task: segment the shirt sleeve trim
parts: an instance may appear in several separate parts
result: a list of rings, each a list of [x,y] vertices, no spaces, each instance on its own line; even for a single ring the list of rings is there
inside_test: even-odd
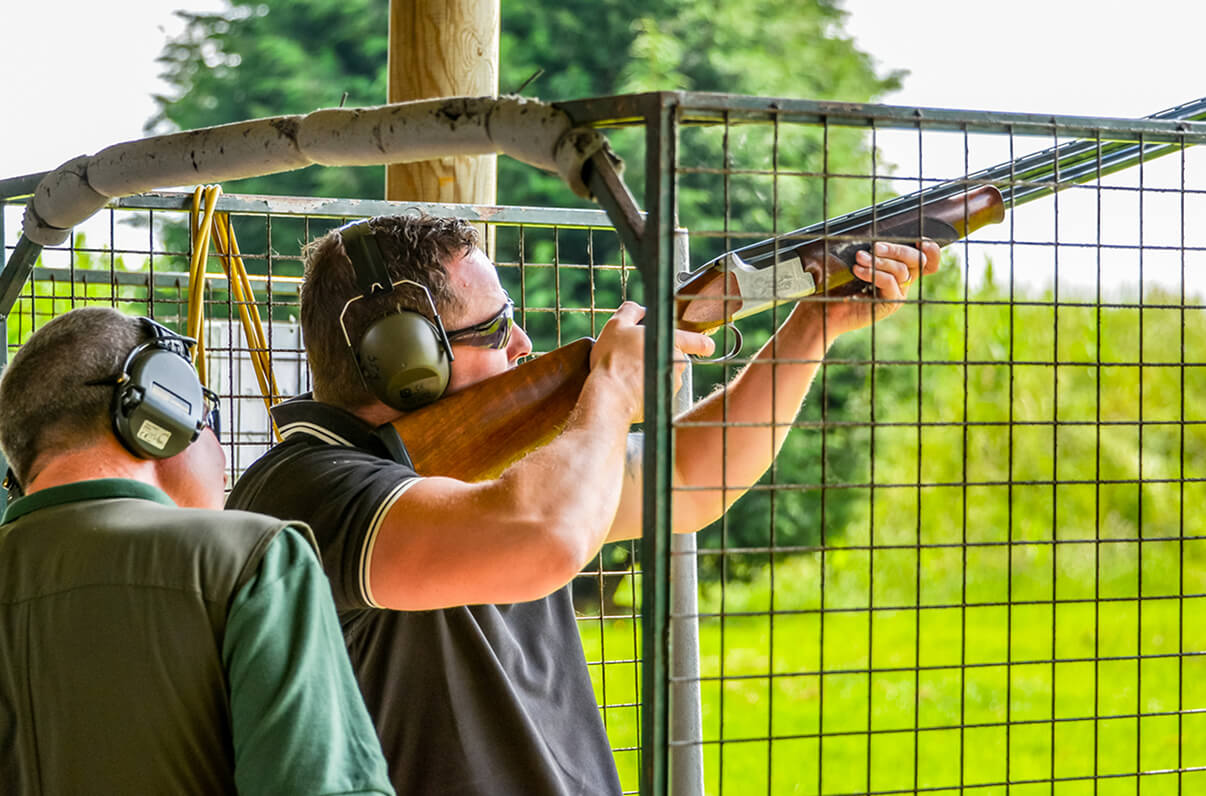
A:
[[[397,485],[381,503],[374,514],[362,545],[362,552],[360,558],[360,578],[362,599],[370,606],[376,608],[384,608],[374,598],[371,586],[371,565],[376,539],[386,516],[398,499],[410,488],[423,479],[419,477],[414,477]]]

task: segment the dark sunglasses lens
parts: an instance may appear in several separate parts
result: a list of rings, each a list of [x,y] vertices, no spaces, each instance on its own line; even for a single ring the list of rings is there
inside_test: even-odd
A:
[[[510,338],[513,321],[509,315],[497,320],[490,329],[482,332],[474,345],[491,349],[505,349]]]
[[[205,414],[203,421],[204,425],[212,429],[216,437],[220,438],[220,413],[218,396],[207,389],[203,391]]]
[[[475,347],[500,350],[506,348],[509,343],[514,325],[513,314],[513,306],[508,302],[496,317],[471,328],[449,333],[448,337],[450,342]]]

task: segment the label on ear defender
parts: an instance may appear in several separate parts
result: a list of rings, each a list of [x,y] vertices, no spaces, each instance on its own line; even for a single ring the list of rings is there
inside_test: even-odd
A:
[[[158,450],[164,450],[171,437],[170,431],[149,420],[144,420],[139,427],[135,437],[149,446]]]

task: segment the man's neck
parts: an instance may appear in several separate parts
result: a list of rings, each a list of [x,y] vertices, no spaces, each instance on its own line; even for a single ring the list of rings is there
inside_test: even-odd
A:
[[[344,410],[374,428],[394,421],[401,417],[402,413],[378,400],[374,400],[370,403],[356,408],[351,408],[325,400],[319,392],[315,391],[312,396],[315,401],[332,405]]]
[[[81,481],[105,478],[122,478],[139,481],[162,488],[154,461],[135,458],[114,440],[111,444],[106,441],[90,446],[48,456],[40,457],[34,468],[36,474],[23,488],[26,495],[45,489]]]
[[[394,409],[378,402],[374,404],[351,412],[373,428],[390,423],[399,418],[403,414]]]

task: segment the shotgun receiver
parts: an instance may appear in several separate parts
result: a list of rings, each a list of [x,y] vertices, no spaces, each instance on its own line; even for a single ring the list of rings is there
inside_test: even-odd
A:
[[[814,294],[853,295],[866,286],[850,272],[856,250],[869,248],[871,240],[896,240],[915,245],[920,237],[930,237],[943,246],[1005,216],[1002,196],[996,188],[986,186],[882,215],[873,207],[861,225],[855,214],[834,221],[835,234],[818,238],[811,227],[730,252],[708,263],[689,276],[676,293],[677,326],[694,331],[711,332],[741,317]],[[405,443],[417,473],[475,481],[493,478],[528,452],[551,441],[565,427],[589,370],[590,338],[583,338],[409,413],[392,423]]]

